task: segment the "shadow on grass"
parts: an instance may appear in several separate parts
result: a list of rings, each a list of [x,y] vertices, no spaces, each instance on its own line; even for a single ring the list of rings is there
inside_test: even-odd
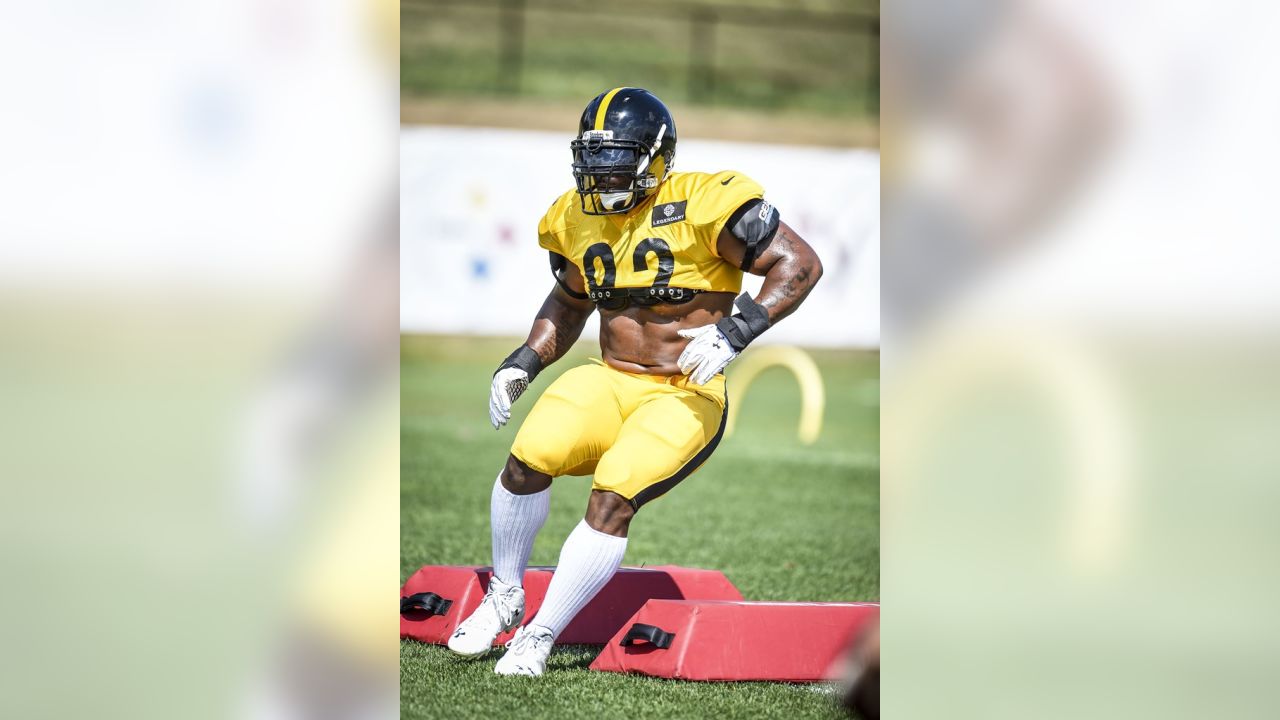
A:
[[[554,648],[549,660],[548,669],[571,670],[579,669],[585,671],[600,653],[603,646],[593,645],[566,645],[566,646]]]

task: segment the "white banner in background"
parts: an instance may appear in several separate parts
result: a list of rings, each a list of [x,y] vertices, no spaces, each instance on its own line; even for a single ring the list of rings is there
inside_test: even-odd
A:
[[[406,127],[401,129],[401,329],[407,332],[524,336],[552,284],[546,251],[537,246],[537,223],[553,200],[573,185],[568,147],[571,133],[440,127]],[[825,275],[803,307],[757,341],[809,346],[874,348],[879,346],[879,153],[872,151],[765,145],[688,139],[679,141],[675,170],[692,171],[740,170],[760,183],[784,220],[814,247],[824,263]],[[743,288],[755,294],[762,280],[748,275]],[[594,314],[582,337],[596,338],[598,322]]]

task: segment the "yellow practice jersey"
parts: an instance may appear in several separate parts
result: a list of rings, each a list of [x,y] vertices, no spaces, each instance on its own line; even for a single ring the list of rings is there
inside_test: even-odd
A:
[[[671,173],[659,187],[656,194],[626,214],[595,216],[583,213],[579,194],[573,189],[557,199],[539,223],[539,246],[564,256],[582,270],[587,289],[650,287],[667,287],[738,293],[741,289],[742,270],[717,255],[717,238],[732,214],[746,202],[763,196],[763,187],[741,173],[728,171],[717,173]]]

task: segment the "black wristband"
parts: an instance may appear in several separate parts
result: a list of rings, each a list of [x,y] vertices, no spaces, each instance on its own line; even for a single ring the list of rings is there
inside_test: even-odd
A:
[[[717,322],[717,327],[726,338],[735,352],[740,352],[770,327],[770,322],[767,311],[763,306],[755,302],[746,292],[735,299],[735,304],[741,312],[732,316],[724,318]]]
[[[529,382],[532,382],[543,367],[541,359],[536,352],[526,345],[521,345],[505,359],[494,374],[504,369],[513,367],[521,369],[527,373]]]

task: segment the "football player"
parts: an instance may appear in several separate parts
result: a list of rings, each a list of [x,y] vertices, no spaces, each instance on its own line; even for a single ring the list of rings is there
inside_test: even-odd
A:
[[[536,536],[548,516],[551,481],[560,475],[595,475],[585,516],[565,541],[543,604],[535,617],[515,634],[495,669],[499,675],[542,675],[554,640],[619,569],[626,549],[629,523],[640,508],[672,489],[706,462],[722,437],[726,414],[724,368],[758,336],[798,308],[822,274],[822,265],[811,247],[782,221],[758,184],[740,172],[672,172],[678,136],[668,107],[647,90],[622,86],[596,96],[586,107],[571,147],[576,188],[559,196],[539,223],[539,245],[548,251],[555,283],[538,313],[526,342],[503,361],[492,378],[489,411],[495,429],[509,421],[511,406],[542,370],[560,358],[577,340],[590,313],[600,311],[600,358],[566,372],[543,392],[519,431],[490,497],[494,572],[482,605],[449,637],[448,648],[463,656],[487,653],[498,634],[517,627],[526,616],[522,577]],[[765,277],[757,298],[740,292],[743,271]]]

